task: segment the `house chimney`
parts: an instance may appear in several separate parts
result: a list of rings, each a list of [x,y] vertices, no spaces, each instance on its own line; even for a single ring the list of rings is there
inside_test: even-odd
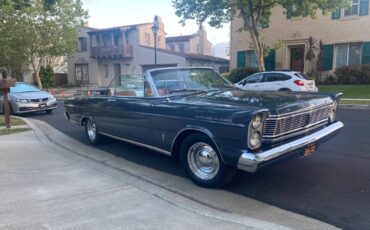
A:
[[[201,25],[198,32],[199,38],[199,50],[200,54],[201,54],[205,55],[206,53],[206,45],[207,37],[207,33],[204,27],[204,26]]]

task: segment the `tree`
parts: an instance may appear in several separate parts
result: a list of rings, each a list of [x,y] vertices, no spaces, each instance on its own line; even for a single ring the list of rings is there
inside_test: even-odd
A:
[[[195,20],[200,25],[208,20],[209,25],[217,28],[221,27],[223,23],[227,23],[235,17],[240,17],[243,21],[243,25],[240,31],[244,30],[249,32],[251,40],[253,44],[257,60],[258,66],[260,71],[265,71],[264,59],[266,43],[264,45],[258,28],[264,24],[268,24],[272,8],[273,8],[279,5],[286,9],[286,13],[288,12],[288,8],[291,16],[299,16],[310,15],[313,19],[320,8],[323,14],[341,7],[349,6],[349,0],[303,0],[299,1],[295,0],[172,0],[173,6],[176,10],[176,15],[181,18],[180,23],[185,24],[186,20]],[[294,5],[294,11],[291,10]]]
[[[27,6],[24,1],[20,2],[21,1],[14,2],[10,1],[0,0],[0,63],[0,67],[4,69],[11,77],[15,77],[18,72],[21,72],[28,60],[28,56],[25,51],[27,48],[27,38],[21,35],[27,26],[15,13]]]
[[[49,57],[67,56],[73,53],[76,49],[77,28],[83,25],[87,17],[87,12],[82,9],[82,4],[80,0],[0,0],[0,5],[1,9],[7,9],[5,16],[6,20],[0,21],[0,35],[1,33],[1,28],[6,26],[3,24],[9,24],[18,33],[8,33],[1,35],[5,37],[8,43],[4,43],[10,51],[15,47],[13,39],[18,36],[23,42],[23,47],[21,53],[27,56],[28,62],[31,66],[38,86],[42,89],[42,83],[40,77],[40,67],[45,64],[45,60]],[[14,18],[18,19],[17,23],[11,23]],[[4,65],[0,61],[0,66]]]

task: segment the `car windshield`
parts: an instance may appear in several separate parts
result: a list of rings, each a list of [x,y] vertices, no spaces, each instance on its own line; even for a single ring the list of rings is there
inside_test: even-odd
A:
[[[207,91],[214,88],[233,87],[232,84],[223,78],[215,71],[211,69],[201,68],[197,69],[167,69],[152,71],[150,74],[153,80],[154,84],[157,89],[159,95],[162,96],[168,95],[176,93],[187,93],[192,92]]]
[[[29,84],[23,83],[18,83],[14,86],[16,87],[11,87],[10,89],[10,93],[20,93],[35,92],[39,92],[41,91],[37,88]]]

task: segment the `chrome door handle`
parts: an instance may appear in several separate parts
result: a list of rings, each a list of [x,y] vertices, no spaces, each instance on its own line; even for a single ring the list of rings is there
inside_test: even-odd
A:
[[[116,102],[116,99],[109,99],[106,101],[111,102]]]

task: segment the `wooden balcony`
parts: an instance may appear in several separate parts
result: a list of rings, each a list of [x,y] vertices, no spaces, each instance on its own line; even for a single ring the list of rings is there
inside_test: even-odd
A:
[[[133,51],[132,46],[128,45],[124,46],[105,46],[95,47],[91,47],[91,56],[92,58],[103,59],[111,59],[128,58],[132,58],[133,56]]]

